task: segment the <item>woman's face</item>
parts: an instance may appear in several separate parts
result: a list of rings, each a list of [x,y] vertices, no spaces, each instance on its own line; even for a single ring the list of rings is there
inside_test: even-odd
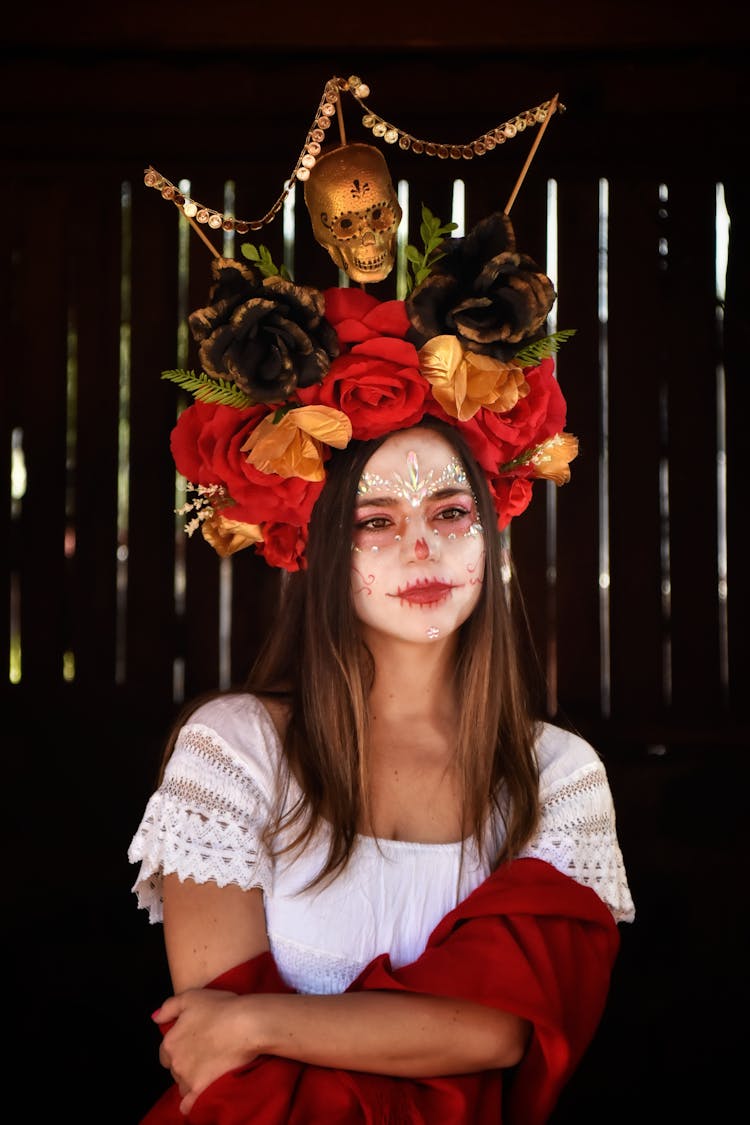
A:
[[[367,462],[359,484],[354,521],[351,577],[354,609],[367,630],[402,640],[428,644],[450,635],[470,616],[479,599],[484,571],[484,540],[475,500],[463,465],[451,445],[438,432],[417,428],[398,432],[384,442]]]

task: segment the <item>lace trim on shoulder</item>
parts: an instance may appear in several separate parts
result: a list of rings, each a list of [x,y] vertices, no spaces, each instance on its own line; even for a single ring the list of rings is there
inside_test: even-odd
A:
[[[175,873],[182,879],[189,877],[199,883],[214,881],[220,886],[235,884],[244,889],[259,887],[268,892],[272,881],[271,860],[260,844],[260,837],[268,817],[268,798],[247,768],[215,732],[199,725],[188,725],[181,731],[160,788],[151,796],[128,853],[131,862],[142,862],[134,887],[139,907],[148,909],[150,922],[162,921],[162,881],[164,875]]]
[[[604,766],[600,763],[591,763],[584,766],[542,796],[540,823],[536,836],[526,845],[521,855],[545,860],[563,873],[594,890],[610,909],[617,922],[633,920],[635,912],[616,832],[615,812]]]

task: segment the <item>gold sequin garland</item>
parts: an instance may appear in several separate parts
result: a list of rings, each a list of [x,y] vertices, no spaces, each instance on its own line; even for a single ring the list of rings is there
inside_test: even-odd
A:
[[[269,211],[259,219],[250,221],[236,219],[186,196],[172,183],[150,165],[144,172],[144,185],[160,191],[163,198],[178,205],[187,217],[212,228],[243,233],[259,230],[275,218],[296,182],[308,179],[320,153],[342,92],[349,92],[364,111],[362,125],[387,144],[397,144],[402,150],[443,159],[472,159],[496,148],[526,129],[546,120],[551,104],[551,99],[496,126],[467,144],[452,144],[424,141],[400,129],[373,112],[364,100],[371,93],[369,88],[357,75],[345,79],[334,76],[327,82],[316,113],[297,161],[281,194]],[[563,111],[565,107],[557,102],[556,110]]]

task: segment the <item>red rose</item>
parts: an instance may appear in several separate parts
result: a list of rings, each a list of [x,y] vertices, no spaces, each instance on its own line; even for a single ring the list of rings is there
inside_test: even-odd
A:
[[[264,538],[263,542],[256,545],[256,552],[264,557],[268,564],[289,571],[295,571],[306,568],[306,561],[304,557],[307,541],[307,527],[298,527],[288,523],[271,522],[263,525],[262,530]]]
[[[360,288],[331,288],[324,291],[325,309],[325,318],[335,329],[343,349],[351,345],[380,336],[404,337],[411,326],[402,300],[380,301]]]
[[[298,477],[283,478],[277,474],[264,474],[249,464],[244,463],[246,482],[244,486],[235,484],[235,491],[229,492],[237,504],[231,508],[231,518],[251,523],[280,522],[302,525],[308,522],[314,505],[322,490],[324,482],[310,482]]]
[[[498,527],[502,532],[510,522],[512,518],[522,513],[528,506],[532,497],[532,482],[529,478],[507,477],[495,477],[490,483],[490,490],[495,508],[498,515]]]
[[[297,477],[284,478],[276,474],[264,474],[249,463],[241,448],[255,427],[270,412],[266,406],[258,405],[242,409],[197,401],[182,412],[171,434],[171,449],[178,471],[194,484],[221,484],[235,503],[231,509],[231,519],[258,524],[268,521],[288,522],[299,525],[306,523],[323,486],[323,482],[309,482]]]
[[[232,443],[237,446],[241,445],[260,420],[268,414],[269,408],[263,404],[240,409],[197,401],[182,411],[171,434],[170,447],[178,471],[190,482],[196,484],[227,484],[226,477],[218,470],[217,455],[224,462],[227,457],[218,453]]]
[[[321,384],[298,390],[298,397],[306,404],[325,405],[342,411],[351,419],[353,439],[366,440],[416,424],[424,416],[429,385],[419,372],[417,352],[413,345],[403,340],[389,337],[377,337],[354,346],[349,353],[334,361]]]
[[[482,468],[489,473],[496,472],[499,466],[512,460],[525,451],[564,429],[566,414],[566,403],[554,374],[554,360],[550,357],[542,360],[537,367],[523,369],[530,389],[528,395],[519,399],[513,409],[505,413],[495,413],[485,408],[480,409],[474,417],[458,424]]]

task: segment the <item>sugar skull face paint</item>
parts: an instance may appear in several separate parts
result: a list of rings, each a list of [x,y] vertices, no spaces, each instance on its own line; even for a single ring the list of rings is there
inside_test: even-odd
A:
[[[384,492],[392,494],[407,501],[413,507],[418,507],[422,501],[430,496],[449,489],[453,486],[460,490],[467,491],[471,494],[468,479],[459,459],[453,456],[436,478],[433,468],[421,474],[417,453],[412,449],[406,453],[406,472],[405,477],[395,471],[389,480],[366,470],[362,475],[358,488],[358,496],[362,498]]]
[[[478,601],[484,570],[484,540],[475,500],[465,470],[450,444],[438,432],[418,428],[393,434],[371,457],[360,480],[353,533],[352,588],[355,610],[365,629],[412,642],[432,643],[453,633],[470,615]]]

